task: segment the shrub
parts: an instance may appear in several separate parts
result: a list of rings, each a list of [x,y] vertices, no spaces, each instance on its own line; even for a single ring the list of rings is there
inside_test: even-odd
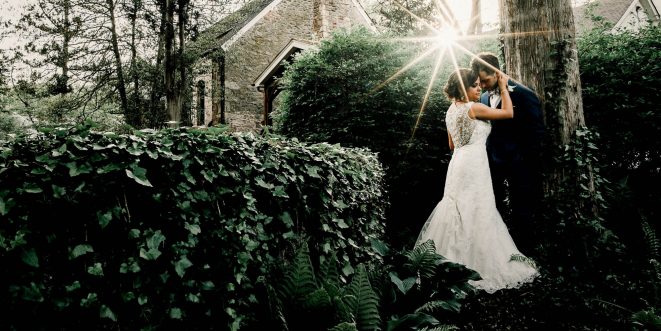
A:
[[[652,137],[661,136],[661,115],[658,111],[658,97],[656,77],[661,76],[661,27],[651,26],[642,29],[637,33],[626,32],[618,33],[604,33],[603,29],[595,29],[581,38],[578,44],[585,117],[588,125],[600,134],[598,145],[604,147],[600,156],[604,176],[613,182],[621,184],[615,193],[630,192],[631,196],[619,195],[613,198],[613,211],[622,210],[624,214],[615,215],[615,219],[626,219],[638,213],[649,218],[657,218],[660,212],[657,192],[661,182],[661,172],[658,167],[661,162],[661,140]],[[628,238],[631,243],[639,242],[639,226],[632,227],[629,222],[617,224],[618,231]]]
[[[18,139],[0,144],[0,263],[13,269],[1,277],[0,307],[2,328],[35,329],[135,329],[164,328],[208,329],[230,325],[234,329],[254,323],[260,311],[266,309],[258,280],[267,276],[267,265],[286,255],[293,239],[302,235],[309,236],[311,249],[317,255],[336,254],[342,265],[349,266],[376,258],[369,249],[369,238],[379,238],[383,232],[384,200],[381,188],[383,172],[374,155],[359,149],[346,149],[326,144],[306,145],[272,136],[259,139],[249,134],[233,135],[191,130],[145,131],[132,136],[90,132],[86,127],[70,130],[55,130],[36,139]]]
[[[323,41],[318,51],[305,53],[298,57],[288,68],[283,76],[284,89],[280,106],[275,116],[275,122],[280,133],[307,141],[339,143],[344,146],[365,147],[377,153],[386,170],[386,181],[392,208],[387,212],[389,241],[394,247],[410,245],[434,206],[441,198],[448,157],[447,136],[444,123],[445,110],[449,103],[441,94],[439,84],[435,83],[426,108],[413,139],[412,134],[429,81],[431,63],[423,61],[414,66],[410,70],[383,84],[410,61],[422,49],[393,42],[389,39],[375,36],[364,29],[336,32],[331,39]]]

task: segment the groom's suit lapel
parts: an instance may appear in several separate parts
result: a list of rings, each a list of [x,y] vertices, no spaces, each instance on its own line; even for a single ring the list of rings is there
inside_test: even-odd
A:
[[[488,91],[481,94],[480,104],[481,103],[487,106],[490,106],[489,95]]]

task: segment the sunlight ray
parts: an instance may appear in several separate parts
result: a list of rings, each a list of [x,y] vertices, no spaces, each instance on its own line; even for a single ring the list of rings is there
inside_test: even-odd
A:
[[[442,49],[441,49],[440,53],[435,64],[428,86],[418,115],[416,121],[414,128],[413,128],[410,140],[412,141],[414,139],[415,133],[419,125],[420,121],[425,109],[430,95],[437,75],[444,56],[446,51],[451,48],[447,47]]]
[[[407,71],[416,64],[438,49],[437,47],[430,48],[422,54],[417,57],[390,77],[383,82],[378,85],[369,92],[371,94],[379,90],[403,73]]]
[[[421,18],[415,14],[413,13],[405,7],[398,1],[394,1],[395,4],[414,18],[420,22],[427,27],[434,31],[437,31],[437,29],[426,20]]]
[[[462,91],[466,100],[466,102],[470,101],[467,94],[466,88],[460,75],[459,66],[455,55],[453,49],[449,50],[451,60],[456,72],[458,76],[458,80],[460,84],[461,88]]]
[[[442,15],[443,15],[447,25],[451,26],[457,30],[458,31],[460,30],[453,11],[447,5],[444,0],[436,0],[435,2],[441,14]]]
[[[498,68],[497,68],[486,62],[475,56],[477,55],[466,48],[458,44],[454,45],[460,50],[469,55],[473,58],[492,69],[496,72],[503,74],[506,74]],[[520,81],[510,76],[509,79],[518,84],[527,87],[529,87]]]

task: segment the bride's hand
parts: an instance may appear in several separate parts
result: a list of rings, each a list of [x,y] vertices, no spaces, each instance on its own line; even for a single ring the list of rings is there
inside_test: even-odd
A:
[[[510,78],[508,75],[502,72],[499,72],[498,75],[498,85],[501,91],[507,88],[507,85]]]

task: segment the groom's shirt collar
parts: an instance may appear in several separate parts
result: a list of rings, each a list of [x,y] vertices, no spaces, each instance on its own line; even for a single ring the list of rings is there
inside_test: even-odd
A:
[[[495,88],[495,89],[488,91],[489,95],[489,106],[492,108],[496,108],[499,104],[501,100],[500,91],[498,87]]]

